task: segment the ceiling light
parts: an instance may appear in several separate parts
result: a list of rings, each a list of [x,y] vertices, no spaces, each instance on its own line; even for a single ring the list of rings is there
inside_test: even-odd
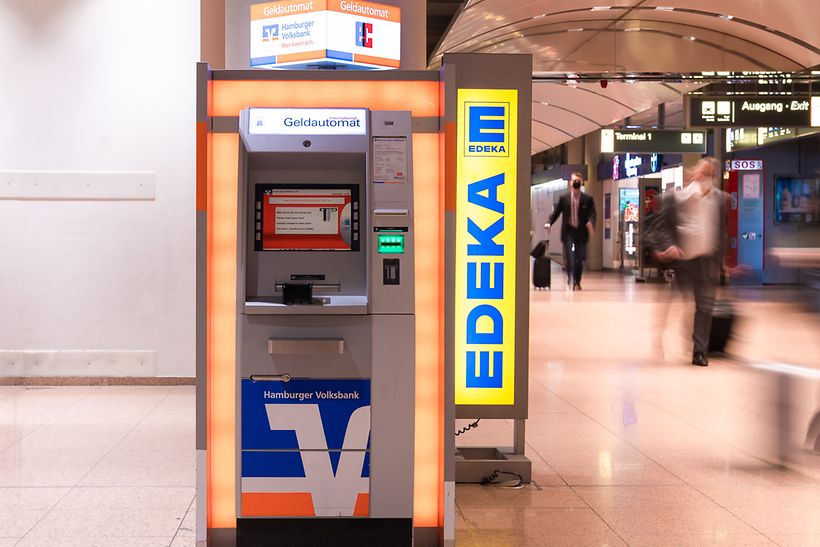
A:
[[[693,41],[697,40],[696,39],[696,37],[692,36],[683,36],[682,38],[686,40]]]
[[[628,28],[624,29],[624,32],[636,32],[641,30],[641,28],[639,27],[631,27],[633,28]]]
[[[734,16],[730,15],[719,15],[719,17],[725,20],[730,20],[734,19]]]
[[[597,6],[592,8],[591,7],[591,11],[603,11],[610,10],[611,8],[611,6]]]
[[[542,14],[534,16],[533,19],[537,18],[541,18],[546,17],[547,14],[546,13],[542,13]]]
[[[549,106],[549,103],[545,101],[542,101],[541,104],[547,106]]]
[[[675,8],[673,7],[656,7],[655,10],[662,11],[674,11]]]
[[[581,32],[585,30],[582,28],[575,28],[573,29],[568,29],[567,32]]]

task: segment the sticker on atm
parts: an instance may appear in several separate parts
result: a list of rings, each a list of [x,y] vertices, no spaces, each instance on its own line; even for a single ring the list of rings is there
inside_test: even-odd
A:
[[[294,380],[287,382],[256,382],[243,378],[241,385],[241,515],[245,517],[364,517],[369,515],[370,473],[371,385],[368,379]]]

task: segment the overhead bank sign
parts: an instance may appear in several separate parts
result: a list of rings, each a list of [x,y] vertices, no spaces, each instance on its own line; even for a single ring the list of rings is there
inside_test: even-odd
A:
[[[276,68],[302,68],[318,66],[346,66],[375,69],[398,68],[400,60],[400,7],[355,0],[285,0],[252,5],[250,27],[250,63],[251,67]]]
[[[517,162],[517,90],[458,89],[457,154],[455,305],[455,403],[461,405],[514,405],[515,379],[515,249]]]

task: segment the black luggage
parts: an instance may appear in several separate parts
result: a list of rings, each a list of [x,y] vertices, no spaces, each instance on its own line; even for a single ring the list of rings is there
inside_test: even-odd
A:
[[[550,259],[545,256],[539,256],[535,261],[533,271],[533,284],[536,289],[550,288],[551,280],[551,269]]]
[[[710,332],[708,352],[713,353],[720,353],[724,352],[728,341],[732,334],[732,328],[735,321],[735,313],[734,308],[730,302],[726,300],[716,300],[714,308]]]

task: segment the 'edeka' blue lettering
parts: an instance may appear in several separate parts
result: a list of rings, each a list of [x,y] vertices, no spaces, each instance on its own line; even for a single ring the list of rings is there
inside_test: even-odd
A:
[[[492,264],[494,285],[491,283],[490,274],[490,263],[480,263],[480,285],[478,282],[477,269],[478,263],[471,262],[467,264],[467,299],[503,299],[504,279],[504,263],[498,262]]]
[[[476,239],[480,244],[468,244],[468,256],[504,256],[504,246],[495,242],[494,238],[504,230],[504,216],[485,229],[481,229],[470,219],[468,219],[468,233]]]
[[[497,195],[498,191],[498,187],[505,183],[504,173],[503,173],[472,183],[468,184],[468,201],[473,204],[477,205],[502,214],[504,213],[504,204],[498,200]],[[487,192],[486,196],[482,195],[481,192]]]
[[[499,351],[492,352],[493,360],[492,375],[490,369],[490,352],[484,351],[479,352],[479,363],[476,367],[476,351],[468,351],[466,357],[467,368],[466,375],[466,387],[471,388],[501,388],[503,385],[503,353]]]
[[[467,344],[502,344],[503,340],[503,317],[497,308],[488,304],[483,304],[477,306],[470,311],[467,318]],[[482,317],[488,317],[492,322],[492,329],[488,332],[478,332],[478,320]]]
[[[469,109],[469,143],[487,143],[504,142],[505,119],[504,121],[505,109],[503,106],[471,106]],[[484,130],[501,130],[500,132],[486,131]],[[487,119],[487,117],[494,117],[502,119]]]

